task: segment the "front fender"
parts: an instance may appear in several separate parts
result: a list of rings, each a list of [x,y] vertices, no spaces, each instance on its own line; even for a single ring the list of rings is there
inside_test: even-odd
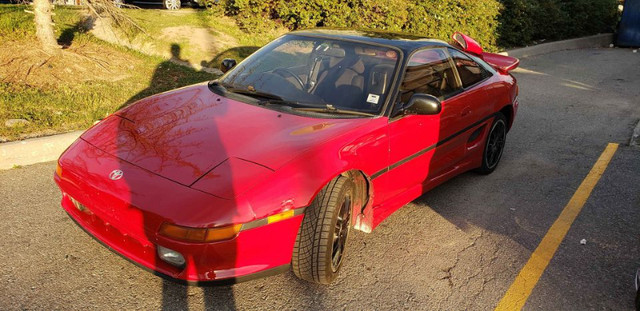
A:
[[[378,118],[364,126],[309,149],[300,156],[284,165],[266,179],[250,190],[244,195],[254,211],[257,218],[263,218],[290,209],[302,208],[309,206],[319,191],[333,179],[341,174],[345,174],[356,181],[356,185],[365,189],[358,189],[361,194],[357,205],[358,213],[354,219],[356,223],[359,217],[366,209],[370,209],[375,193],[373,185],[367,177],[388,165],[388,151],[387,118]],[[356,227],[366,228],[366,219],[359,219],[362,225]]]

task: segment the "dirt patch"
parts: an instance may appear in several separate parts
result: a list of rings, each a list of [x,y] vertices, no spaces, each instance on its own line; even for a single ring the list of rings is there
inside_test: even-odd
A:
[[[5,43],[0,51],[0,82],[21,84],[39,87],[53,87],[63,85],[72,85],[78,83],[90,81],[107,81],[111,82],[125,79],[131,76],[128,72],[134,68],[138,60],[118,51],[105,49],[105,47],[90,43],[86,43],[82,45],[72,45],[62,51],[57,55],[49,55],[42,50],[34,46],[34,41],[13,41]]]
[[[154,43],[143,40],[144,35],[142,34],[134,38],[129,38],[120,31],[114,27],[112,27],[110,20],[100,18],[98,19],[92,19],[88,27],[93,35],[102,40],[113,44],[120,45],[145,54],[167,57],[170,56],[166,53],[158,52],[158,49]]]
[[[111,26],[109,20],[105,19],[98,19],[93,21],[89,28],[91,28],[91,33],[100,39],[111,43],[129,48],[145,54],[159,56],[170,60],[178,64],[199,70],[221,74],[217,69],[211,68],[206,68],[202,66],[202,58],[217,54],[229,48],[239,45],[237,39],[227,34],[206,28],[189,26],[184,26],[166,27],[161,30],[161,34],[155,41],[149,41],[149,36],[145,34],[139,34],[133,38],[129,38],[120,31]],[[188,50],[182,52],[178,59],[171,52],[171,43],[186,43]]]
[[[230,35],[205,28],[201,28],[183,25],[184,26],[167,27],[162,29],[162,34],[159,39],[174,42],[182,42],[186,41],[191,47],[197,48],[203,52],[208,54],[212,54],[220,52],[229,47],[239,46],[238,41]]]

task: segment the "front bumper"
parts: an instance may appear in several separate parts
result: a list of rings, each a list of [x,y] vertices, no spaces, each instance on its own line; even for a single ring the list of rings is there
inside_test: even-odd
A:
[[[63,192],[62,206],[72,219],[91,236],[109,249],[145,269],[159,276],[181,283],[193,285],[219,285],[234,283],[281,273],[288,270],[295,237],[304,215],[300,215],[275,223],[241,231],[236,238],[227,241],[197,244],[172,241],[159,237],[157,244],[148,241],[138,239],[131,235],[121,231],[102,219],[96,214],[78,210],[72,202],[67,194]],[[182,268],[175,267],[159,259],[155,252],[158,244],[181,252],[187,261],[186,265]]]
[[[250,276],[261,276],[281,271],[290,264],[295,238],[303,218],[302,209],[296,209],[293,217],[272,223],[252,218],[245,204],[223,205],[231,201],[217,198],[208,194],[179,185],[172,181],[149,172],[101,151],[80,139],[63,154],[59,161],[62,170],[53,177],[63,193],[61,205],[73,220],[88,233],[110,249],[156,274],[182,282],[200,284],[204,282],[231,282],[243,280]],[[174,240],[157,234],[162,223],[167,222],[194,227],[203,224],[211,223],[213,219],[220,219],[221,224],[244,223],[243,228],[235,238],[229,240],[209,243],[193,243]],[[182,253],[186,263],[181,267],[176,267],[161,260],[157,255],[157,245]],[[125,177],[116,181],[108,179],[109,174],[115,168],[125,171]],[[76,207],[71,198],[83,206],[82,210]],[[175,219],[188,222],[183,224]]]

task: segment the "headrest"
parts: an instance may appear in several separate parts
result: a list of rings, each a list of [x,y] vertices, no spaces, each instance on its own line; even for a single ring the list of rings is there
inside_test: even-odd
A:
[[[358,61],[350,67],[353,70],[359,74],[361,74],[364,72],[365,68],[365,66],[362,60],[363,59],[358,59]]]
[[[332,47],[328,44],[320,44],[315,50],[319,55],[342,58],[345,57],[346,53],[344,49],[337,47]]]

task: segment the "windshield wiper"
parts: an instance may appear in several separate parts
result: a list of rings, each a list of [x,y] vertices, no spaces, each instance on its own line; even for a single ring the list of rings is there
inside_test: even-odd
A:
[[[223,89],[225,93],[226,92],[248,96],[254,98],[258,97],[264,100],[260,100],[256,103],[261,106],[274,104],[279,105],[285,105],[293,107],[322,107],[322,104],[309,103],[291,100],[286,100],[281,97],[277,95],[265,92],[258,91],[241,88],[228,84],[218,81],[214,81],[209,85],[219,89]]]
[[[266,98],[272,100],[283,101],[283,98],[277,95],[265,92],[258,91],[254,89],[253,90],[242,88],[229,84],[218,81],[212,81],[211,86],[222,88],[226,91],[229,92],[248,96],[253,97],[257,97]]]
[[[277,95],[265,92],[258,91],[244,90],[246,89],[233,88],[227,87],[227,91],[238,94],[245,95],[252,97],[258,97],[265,98],[278,101],[283,101],[283,98]]]
[[[330,104],[321,104],[315,103],[286,100],[277,95],[260,91],[241,88],[215,80],[211,85],[223,88],[228,92],[253,97],[265,98],[266,100],[257,101],[259,105],[266,105],[273,104],[286,105],[298,111],[318,112],[322,113],[351,115],[368,116],[375,116],[375,114],[356,111],[339,109]]]
[[[338,114],[358,115],[363,116],[375,116],[375,114],[368,113],[350,110],[346,110],[335,108],[332,104],[328,104],[324,106],[326,107],[315,107],[293,108],[298,111],[319,112],[323,113]]]

